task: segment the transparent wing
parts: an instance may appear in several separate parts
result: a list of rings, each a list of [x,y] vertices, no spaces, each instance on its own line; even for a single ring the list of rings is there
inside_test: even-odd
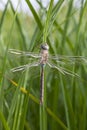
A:
[[[74,73],[74,72],[67,69],[59,66],[57,64],[57,66],[51,63],[47,62],[48,65],[52,68],[56,69],[64,75],[66,74],[69,75],[73,76],[80,77],[77,73]]]
[[[11,69],[11,72],[16,72],[25,70],[31,67],[34,67],[39,65],[39,63],[31,63],[33,64],[28,64],[17,67]]]
[[[81,64],[79,63],[83,64],[87,64],[87,57],[81,56],[66,56],[62,55],[52,56],[50,54],[49,59],[50,59],[55,61],[61,64],[76,64],[74,63]]]
[[[21,51],[14,49],[9,49],[9,53],[14,54],[19,56],[23,56],[35,58],[40,58],[41,57],[40,54],[36,54],[31,52],[27,52]]]

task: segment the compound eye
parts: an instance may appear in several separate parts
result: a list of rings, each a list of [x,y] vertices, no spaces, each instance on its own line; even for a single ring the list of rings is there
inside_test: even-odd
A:
[[[48,44],[46,43],[45,43],[41,45],[41,49],[48,50],[49,48]]]

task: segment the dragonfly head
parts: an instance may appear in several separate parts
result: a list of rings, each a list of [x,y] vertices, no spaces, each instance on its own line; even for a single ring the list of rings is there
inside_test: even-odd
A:
[[[41,45],[41,49],[45,50],[49,50],[49,47],[47,43],[45,43]]]

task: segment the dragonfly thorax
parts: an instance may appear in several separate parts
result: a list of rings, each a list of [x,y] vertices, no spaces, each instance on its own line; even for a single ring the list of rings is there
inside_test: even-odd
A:
[[[48,51],[49,47],[46,42],[45,44],[41,45],[41,56],[40,63],[41,65],[45,65],[47,63],[48,57]]]

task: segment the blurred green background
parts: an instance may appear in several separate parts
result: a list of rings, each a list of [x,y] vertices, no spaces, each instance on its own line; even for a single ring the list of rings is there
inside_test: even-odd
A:
[[[28,9],[29,7],[31,14],[22,10],[18,10],[21,2],[19,1],[16,7],[14,9],[14,3],[8,0],[3,10],[0,10],[0,130],[40,130],[40,119],[39,115],[40,107],[39,103],[40,89],[40,66],[31,68],[27,71],[14,73],[10,72],[11,69],[18,66],[34,62],[34,59],[26,57],[22,57],[10,54],[9,53],[9,49],[15,49],[23,51],[27,51],[36,53],[40,53],[40,45],[45,41],[47,42],[50,48],[49,53],[56,56],[58,55],[77,56],[84,56],[85,58],[80,63],[76,65],[70,59],[70,66],[68,62],[63,66],[70,70],[70,71],[78,73],[79,77],[75,77],[68,75],[62,75],[58,70],[50,68],[49,66],[46,66],[45,70],[46,102],[46,110],[45,115],[46,113],[45,129],[42,130],[86,130],[87,128],[87,94],[87,49],[87,0],[83,0],[79,1],[79,5],[74,5],[75,0],[60,0],[55,2],[52,0],[49,1],[45,7],[44,4],[41,0],[36,0],[38,7],[38,11],[32,1],[26,0],[25,1]],[[52,62],[58,66],[58,64],[54,61]]]

